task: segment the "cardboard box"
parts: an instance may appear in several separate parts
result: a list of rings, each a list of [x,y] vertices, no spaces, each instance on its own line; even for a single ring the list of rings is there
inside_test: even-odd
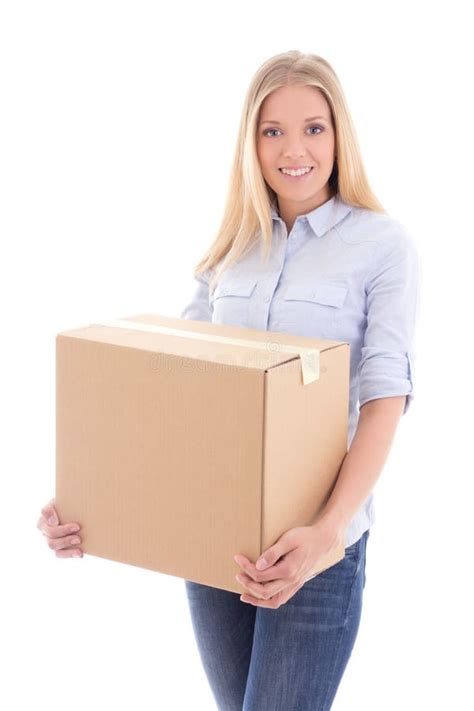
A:
[[[96,324],[59,333],[56,338],[56,505],[61,521],[80,521],[83,552],[235,592],[244,592],[233,576],[240,571],[232,556],[241,552],[253,562],[288,529],[312,523],[327,501],[347,450],[350,344],[157,315],[136,315],[114,323]],[[343,545],[314,570],[311,577],[344,558]],[[142,329],[179,329],[177,333],[140,330]],[[301,375],[309,364],[310,377]]]

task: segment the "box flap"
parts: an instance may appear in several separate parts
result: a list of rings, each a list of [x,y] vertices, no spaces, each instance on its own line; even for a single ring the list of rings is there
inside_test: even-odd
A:
[[[159,353],[260,370],[267,370],[299,358],[298,353],[289,353],[279,349],[286,346],[317,349],[321,351],[340,346],[343,342],[297,336],[279,332],[269,331],[264,332],[254,329],[216,324],[208,322],[155,315],[144,314],[126,317],[122,320],[199,332],[205,334],[250,340],[266,344],[266,348],[256,347],[255,349],[245,346],[188,338],[180,336],[146,332],[123,328],[116,328],[98,323],[81,328],[60,332],[58,336],[81,338],[126,347],[137,348],[155,353]]]

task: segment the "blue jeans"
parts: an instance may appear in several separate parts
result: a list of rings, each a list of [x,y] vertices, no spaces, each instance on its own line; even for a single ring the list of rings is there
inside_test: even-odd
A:
[[[219,711],[328,711],[331,707],[354,645],[361,617],[363,591],[366,579],[365,570],[366,548],[370,528],[352,545],[347,548],[345,558],[305,583],[288,601],[276,609],[262,608],[240,601],[240,594],[185,580],[186,590],[194,633],[202,663]],[[362,706],[362,700],[355,702],[354,707]]]

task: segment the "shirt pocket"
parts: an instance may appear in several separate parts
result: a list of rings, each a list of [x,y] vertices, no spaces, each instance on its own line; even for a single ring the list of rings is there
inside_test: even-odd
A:
[[[234,325],[246,327],[250,318],[250,312],[251,298],[257,283],[257,279],[249,277],[223,281],[218,283],[213,293],[210,297],[210,301],[213,310],[212,323]]]
[[[297,325],[304,331],[304,335],[331,339],[336,338],[342,317],[344,304],[347,296],[348,288],[347,284],[328,282],[321,282],[317,284],[294,283],[288,286],[284,297],[285,315],[288,321]]]

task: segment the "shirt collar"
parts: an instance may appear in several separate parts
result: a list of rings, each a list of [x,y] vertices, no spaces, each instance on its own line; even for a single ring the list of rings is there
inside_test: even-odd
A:
[[[320,238],[336,225],[352,210],[352,206],[342,200],[340,196],[336,194],[329,200],[305,215],[314,233]],[[282,219],[278,213],[276,207],[276,203],[271,203],[271,214],[273,219],[280,220]]]

